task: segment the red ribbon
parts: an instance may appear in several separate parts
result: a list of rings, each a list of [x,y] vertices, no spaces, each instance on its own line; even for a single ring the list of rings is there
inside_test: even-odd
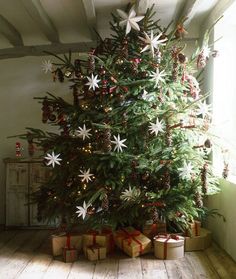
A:
[[[97,244],[93,244],[95,245],[91,245],[87,247],[87,249],[91,249],[94,254],[96,249],[98,252],[98,259],[102,258],[100,256],[100,250],[101,246]]]
[[[194,221],[195,235],[196,236],[200,235],[199,234],[198,227],[198,223]]]
[[[71,249],[71,236],[68,232],[66,236],[67,237],[66,242],[66,247],[69,249]]]
[[[108,236],[109,238],[109,252],[113,252],[114,250],[115,244],[113,236],[112,230],[107,228],[105,228],[102,230],[102,234],[104,234]]]
[[[99,232],[94,230],[91,230],[87,233],[90,235],[92,235],[93,239],[92,243],[93,242],[92,246],[93,245],[96,245],[96,236],[99,235]]]
[[[141,233],[139,231],[135,230],[131,232],[126,231],[125,229],[121,229],[121,230],[117,232],[116,236],[119,238],[120,236],[122,239],[122,250],[124,247],[124,241],[127,240],[129,247],[131,244],[133,239],[137,244],[139,244],[140,249],[139,252],[141,253],[143,250],[143,246],[141,242],[135,238],[135,237],[140,235]]]
[[[166,259],[167,257],[167,244],[170,238],[171,239],[179,240],[179,236],[178,236],[174,234],[161,234],[156,237],[157,238],[166,238],[166,240],[164,242],[164,251],[163,251],[164,253],[163,258]]]

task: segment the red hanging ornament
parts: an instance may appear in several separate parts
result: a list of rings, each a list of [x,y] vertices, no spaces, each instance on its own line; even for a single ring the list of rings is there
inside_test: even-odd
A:
[[[16,157],[21,157],[22,156],[21,151],[22,150],[21,147],[21,143],[20,142],[16,142],[15,147],[15,151]]]

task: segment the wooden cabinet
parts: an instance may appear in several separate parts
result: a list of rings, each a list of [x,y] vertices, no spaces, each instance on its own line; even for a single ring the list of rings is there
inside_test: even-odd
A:
[[[4,160],[6,167],[6,226],[34,226],[45,225],[37,221],[37,204],[29,204],[30,198],[30,194],[36,190],[40,187],[40,185],[48,179],[49,175],[50,169],[44,166],[40,160],[14,159],[6,159]]]

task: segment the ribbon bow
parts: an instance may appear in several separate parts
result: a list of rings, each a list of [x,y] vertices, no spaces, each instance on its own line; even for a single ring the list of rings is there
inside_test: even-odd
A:
[[[91,245],[96,245],[96,236],[99,235],[99,232],[95,230],[91,230],[87,232],[87,234],[92,235],[93,239],[93,244]]]
[[[155,237],[156,239],[161,238],[165,238],[166,240],[164,242],[164,254],[163,258],[166,259],[167,257],[167,244],[170,239],[178,240],[180,239],[178,235],[172,234],[160,234]]]
[[[143,250],[143,247],[141,242],[134,237],[136,237],[142,234],[139,231],[135,230],[134,230],[131,232],[126,231],[128,230],[122,229],[121,230],[117,232],[116,236],[119,238],[122,238],[122,250],[123,248],[125,239],[126,240],[127,240],[129,247],[131,244],[133,239],[140,247],[140,254]]]

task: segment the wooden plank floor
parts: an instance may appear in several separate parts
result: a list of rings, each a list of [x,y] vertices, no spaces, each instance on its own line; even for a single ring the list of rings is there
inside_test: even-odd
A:
[[[215,245],[204,251],[191,252],[185,253],[185,258],[178,260],[158,260],[151,254],[133,259],[118,251],[111,257],[99,262],[89,262],[82,255],[76,263],[65,263],[58,259],[53,259],[50,253],[50,231],[44,230],[21,230],[15,231],[11,230],[0,232],[0,279],[40,279],[101,279],[190,279],[201,279],[205,278],[216,279],[236,279],[236,264],[228,255]]]

